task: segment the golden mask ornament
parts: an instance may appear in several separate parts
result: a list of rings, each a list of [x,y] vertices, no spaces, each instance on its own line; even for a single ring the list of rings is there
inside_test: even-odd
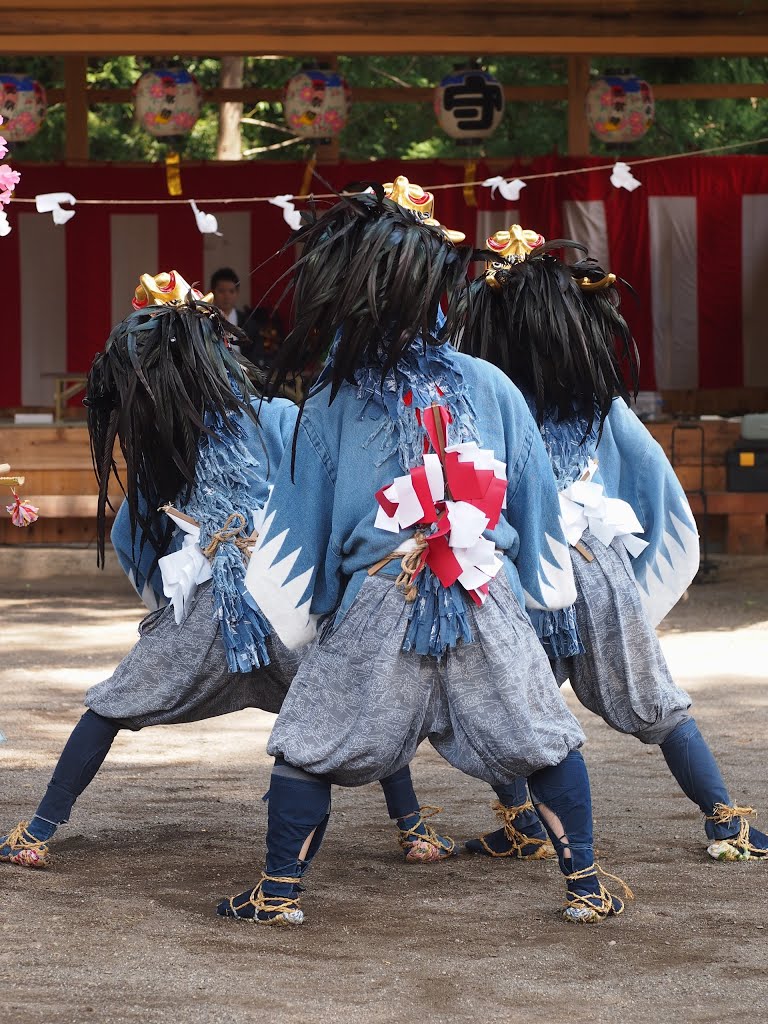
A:
[[[486,248],[513,263],[523,261],[531,252],[545,244],[545,238],[536,231],[524,229],[519,224],[512,224],[508,230],[501,230],[496,232],[486,240]]]
[[[459,244],[465,240],[465,234],[445,227],[434,218],[434,195],[426,191],[418,185],[410,182],[408,178],[401,175],[392,182],[384,184],[385,197],[414,213],[418,219],[429,226],[439,228],[448,239],[455,244]]]
[[[485,281],[491,287],[497,290],[501,287],[496,278],[497,270],[503,269],[506,264],[521,262],[532,252],[541,247],[546,241],[544,236],[532,230],[524,229],[519,224],[512,224],[508,230],[500,230],[496,232],[486,240],[486,248],[500,257],[499,262],[487,262]]]
[[[212,293],[204,295],[197,289],[190,286],[178,272],[173,271],[167,272],[161,272],[154,276],[147,274],[140,275],[140,283],[135,292],[132,302],[133,309],[140,310],[153,305],[162,305],[174,302],[184,302],[191,290],[194,299],[198,301],[211,302],[213,298]]]

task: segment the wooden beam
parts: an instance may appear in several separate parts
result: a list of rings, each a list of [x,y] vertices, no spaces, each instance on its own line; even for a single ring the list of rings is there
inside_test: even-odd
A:
[[[489,57],[495,55],[608,56],[620,63],[623,58],[635,56],[697,57],[765,56],[768,51],[768,32],[762,30],[752,35],[687,35],[651,36],[618,34],[585,36],[544,35],[538,36],[517,35],[513,32],[514,18],[509,18],[510,30],[496,34],[481,34],[470,31],[441,35],[426,27],[423,33],[413,32],[405,39],[402,33],[360,31],[319,34],[315,31],[255,30],[184,33],[178,29],[178,14],[174,27],[139,33],[127,26],[123,32],[96,27],[92,32],[69,32],[66,23],[36,31],[3,32],[0,36],[0,54],[23,56],[78,54],[84,51],[108,55],[158,54],[158,49],[169,55],[197,55],[211,52],[221,55],[271,54],[298,57],[324,49],[347,55],[403,54],[462,55],[479,52]],[[474,13],[468,25],[483,24]]]
[[[358,102],[389,103],[431,103],[433,98],[433,88],[410,88],[389,86],[385,87],[357,87],[353,89],[353,101]],[[251,105],[262,101],[282,102],[284,89],[253,86],[248,86],[241,88],[215,88],[203,91],[204,103],[242,102]],[[528,102],[565,100],[567,96],[567,85],[542,85],[538,86],[505,86],[504,92],[507,102]],[[132,89],[92,89],[88,90],[88,104],[133,103]],[[65,102],[65,89],[52,88],[47,90],[49,104]]]
[[[722,83],[689,83],[656,85],[652,83],[655,98],[665,100],[704,100],[768,98],[768,83]]]
[[[569,56],[568,61],[568,106],[567,110],[568,126],[568,156],[589,156],[590,140],[590,131],[585,109],[586,97],[590,82],[590,58],[582,56]]]
[[[651,82],[656,100],[703,100],[768,98],[768,83],[698,83],[658,84]],[[432,103],[433,88],[409,88],[388,86],[353,88],[353,103],[412,104]],[[252,104],[260,102],[282,102],[283,89],[252,86],[240,88],[215,88],[203,91],[204,102],[217,104],[228,102]],[[554,102],[567,100],[569,88],[565,85],[515,86],[504,86],[505,99],[509,103]],[[87,90],[87,104],[129,104],[133,102],[132,89],[101,89],[91,88]],[[62,88],[47,89],[49,105],[66,102],[66,90]]]
[[[87,56],[75,55],[64,58],[64,73],[66,104],[65,135],[65,161],[87,161],[89,153],[88,130]]]

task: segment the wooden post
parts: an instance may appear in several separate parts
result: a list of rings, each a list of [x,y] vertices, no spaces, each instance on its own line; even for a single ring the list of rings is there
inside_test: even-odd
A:
[[[240,160],[242,156],[242,144],[241,121],[243,114],[243,103],[227,101],[220,104],[219,111],[219,124],[216,159],[221,160]],[[221,58],[220,83],[221,88],[242,88],[244,72],[244,57],[225,56]]]
[[[570,56],[567,61],[568,69],[568,156],[589,156],[590,132],[585,110],[586,96],[590,82],[590,58],[582,56]]]
[[[65,107],[65,161],[87,161],[89,156],[88,135],[87,56],[76,55],[64,57]]]

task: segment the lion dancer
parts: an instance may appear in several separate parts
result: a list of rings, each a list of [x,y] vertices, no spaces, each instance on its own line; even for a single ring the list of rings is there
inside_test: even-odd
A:
[[[110,678],[89,689],[84,700],[88,708],[70,735],[35,814],[0,838],[0,860],[28,868],[46,868],[52,861],[50,842],[60,825],[68,822],[76,801],[97,774],[120,730],[203,720],[249,707],[278,712],[297,667],[300,654],[287,651],[275,637],[244,583],[246,556],[284,450],[292,437],[297,408],[281,397],[264,402],[260,388],[229,346],[233,327],[176,272],[143,276],[133,300],[134,312],[113,329],[104,351],[95,359],[87,385],[89,428],[99,483],[98,553],[103,564],[108,494],[115,445],[119,442],[126,459],[125,498],[112,529],[118,559],[152,613],[139,625],[140,639]],[[434,859],[436,846],[452,847],[452,840],[428,842],[418,829],[419,814],[402,813],[401,844],[409,861]],[[412,811],[419,807],[408,773],[382,783],[388,803]]]
[[[304,917],[297,888],[307,861],[318,853],[329,818],[331,784],[359,786],[406,766],[426,737],[451,765],[494,784],[527,775],[566,878],[565,920],[595,923],[625,908],[602,884],[594,860],[589,782],[579,749],[584,735],[565,705],[524,607],[524,590],[553,614],[576,598],[572,570],[545,451],[524,401],[507,379],[490,365],[457,354],[448,344],[460,328],[455,301],[464,289],[471,250],[455,247],[435,225],[421,223],[375,185],[371,193],[344,197],[297,234],[304,255],[295,269],[295,325],[282,348],[271,384],[273,388],[332,346],[325,372],[300,411],[292,457],[281,464],[250,565],[247,580],[277,635],[292,649],[310,643],[268,743],[276,759],[270,789],[266,863],[257,885],[219,903],[219,915],[269,925],[300,925]],[[452,295],[444,327],[438,328],[440,300]]]
[[[578,699],[614,729],[660,748],[670,771],[685,795],[703,811],[708,855],[723,862],[768,857],[768,837],[748,822],[752,809],[734,804],[715,759],[690,712],[691,699],[672,679],[654,629],[689,587],[699,565],[698,535],[687,499],[662,449],[630,409],[629,375],[636,392],[639,368],[636,347],[620,310],[616,279],[588,257],[566,266],[551,251],[565,246],[587,252],[579,243],[559,241],[546,246],[543,237],[515,226],[488,239],[487,246],[502,258],[471,286],[475,317],[462,339],[462,349],[497,365],[523,391],[538,424],[558,489],[578,592],[574,613],[582,654],[571,651],[572,629],[563,634],[547,611],[532,611],[532,618],[561,683],[568,677]],[[505,827],[466,844],[471,850],[498,856],[514,854],[518,840]]]

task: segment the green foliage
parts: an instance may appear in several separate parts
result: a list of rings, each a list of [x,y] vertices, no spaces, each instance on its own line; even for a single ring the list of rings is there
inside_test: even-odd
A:
[[[501,127],[481,150],[468,150],[445,136],[436,124],[431,104],[373,104],[354,101],[355,89],[382,86],[432,88],[453,65],[450,57],[378,56],[374,57],[340,57],[339,65],[354,93],[350,121],[339,143],[342,159],[363,161],[389,157],[398,159],[531,156],[566,151],[566,104],[562,102],[509,103]],[[622,149],[623,155],[656,155],[711,147],[768,136],[768,99],[724,100],[704,101],[657,101],[657,123],[643,141]],[[93,106],[89,114],[90,153],[93,160],[140,162],[162,159],[167,147],[134,124],[131,104],[102,104]],[[768,82],[768,58],[658,59],[634,59],[631,69],[653,82]],[[564,84],[567,66],[563,58],[489,58],[485,65],[506,85]],[[129,55],[90,60],[87,81],[92,88],[129,89],[149,64]],[[64,106],[51,105],[44,128],[37,137],[16,150],[17,159],[33,161],[60,161],[64,153]],[[246,58],[245,85],[281,88],[301,62],[292,58]],[[218,118],[217,106],[208,104],[184,147],[185,158],[198,160],[215,159]],[[0,70],[28,72],[49,88],[63,88],[63,64],[58,58],[0,59]],[[243,124],[243,149],[266,148],[289,138],[276,128]],[[219,60],[211,57],[181,59],[205,89],[219,84]],[[282,104],[262,102],[244,113],[282,128]],[[254,159],[303,159],[308,146],[302,144],[255,154]],[[592,153],[615,155],[615,150],[592,139]],[[593,73],[603,72],[617,61],[593,61]],[[745,147],[741,152],[768,152],[768,146]]]

